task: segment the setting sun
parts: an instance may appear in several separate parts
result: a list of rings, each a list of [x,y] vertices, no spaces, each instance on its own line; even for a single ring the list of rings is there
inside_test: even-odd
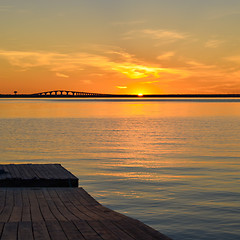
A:
[[[142,97],[144,95],[142,93],[138,93],[138,97]]]
[[[240,14],[236,13],[236,9],[240,9],[240,1],[233,0],[225,1],[199,1],[183,0],[180,5],[179,0],[167,1],[151,1],[155,4],[150,4],[146,1],[133,0],[126,8],[124,1],[92,1],[76,0],[63,1],[53,0],[50,5],[45,1],[35,1],[30,5],[27,0],[21,1],[1,1],[0,8],[1,41],[0,54],[0,93],[13,93],[16,89],[18,93],[33,93],[61,89],[92,93],[115,94],[156,94],[170,93],[174,94],[219,93],[236,93],[240,92],[239,72],[238,68],[240,61],[240,49],[235,47],[239,37],[239,28]],[[188,10],[192,14],[183,14]],[[183,27],[183,23],[188,25]]]

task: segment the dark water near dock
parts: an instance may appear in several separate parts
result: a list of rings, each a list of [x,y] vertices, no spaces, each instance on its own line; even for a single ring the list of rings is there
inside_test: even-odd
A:
[[[82,186],[101,203],[113,209],[138,219],[176,240],[197,239],[240,239],[240,187],[240,99],[183,99],[179,100],[175,99],[164,100],[154,99],[131,99],[127,100],[119,99],[77,99],[0,99],[0,151],[1,163],[48,163],[59,162],[80,178],[80,186]]]

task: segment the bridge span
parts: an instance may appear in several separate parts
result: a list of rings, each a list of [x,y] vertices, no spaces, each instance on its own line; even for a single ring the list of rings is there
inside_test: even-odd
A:
[[[105,96],[106,94],[97,93],[83,92],[67,90],[55,90],[51,91],[46,91],[32,94],[32,96],[60,96],[58,97],[65,96]],[[109,95],[108,93],[107,95]]]

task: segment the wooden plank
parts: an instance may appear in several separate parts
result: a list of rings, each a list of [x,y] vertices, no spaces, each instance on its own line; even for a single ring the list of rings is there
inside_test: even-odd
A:
[[[65,173],[63,173],[59,170],[61,170],[61,168],[64,168],[59,164],[51,164],[51,168],[48,167],[48,165],[43,166],[48,169],[49,176],[50,175],[54,177],[52,178],[59,179],[64,179],[64,177]],[[70,176],[66,177],[69,178],[69,177]]]
[[[3,228],[1,239],[11,237],[10,239],[22,239],[27,235],[29,240],[34,239],[52,239],[63,240],[67,239],[104,240],[141,240],[146,239],[151,240],[158,239],[167,240],[171,239],[137,220],[133,219],[104,207],[100,204],[82,188],[61,188],[57,187],[53,188],[33,188],[0,188],[0,222],[2,222],[0,226],[0,236]],[[15,165],[11,164],[9,165],[0,165],[0,169],[9,170],[14,184],[18,184],[19,180],[32,182],[36,184],[35,180],[39,180],[39,184],[54,185],[59,183],[63,185],[76,178],[59,164],[53,164],[45,165],[37,164]],[[65,179],[68,175],[69,179]],[[12,180],[5,178],[4,180]]]
[[[76,192],[80,195],[78,196],[85,204],[87,203],[86,207],[87,207],[89,211],[93,212],[93,213],[99,217],[95,219],[106,219],[118,220],[123,218],[127,216],[125,216],[120,214],[105,207],[104,207],[100,204],[91,196],[83,189],[80,189]]]
[[[55,171],[53,171],[53,165],[50,165],[50,166],[46,164],[41,164],[40,166],[46,175],[46,178],[49,179],[58,179],[56,175],[55,176]]]
[[[74,239],[74,236],[79,239],[110,240],[118,239],[127,240],[143,240],[147,239],[152,240],[156,239],[169,240],[167,237],[137,220],[125,216],[121,214],[121,219],[117,214],[117,218],[115,212],[102,206],[94,201],[89,204],[88,200],[89,195],[85,193],[84,200],[80,193],[84,191],[82,189],[60,188],[36,188],[32,189],[26,188],[7,188],[0,192],[0,197],[4,202],[2,211],[0,214],[0,222],[7,223],[18,223],[25,222],[25,225],[19,225],[18,233],[18,237],[23,238],[25,230],[28,235],[32,235],[37,239],[46,239],[41,237],[39,232],[44,231],[44,236],[48,239]],[[33,228],[33,232],[29,231]],[[7,231],[5,229],[5,236]],[[30,224],[32,220],[32,225]]]
[[[11,179],[12,178],[16,178],[16,177],[13,171],[12,170],[12,169],[9,164],[7,165],[3,165],[3,169],[7,172],[9,173]]]
[[[83,199],[80,195],[78,195],[78,189],[76,189],[77,191],[69,191],[69,193],[68,195],[71,202],[82,212],[86,215],[93,219],[97,220],[100,219],[105,219],[100,215],[95,213],[92,208],[91,205],[89,205],[87,201]],[[70,188],[69,190],[71,190]]]
[[[98,202],[89,194],[82,188],[78,188],[78,191],[77,191],[82,197],[84,199],[90,204],[95,205],[100,205],[100,203]]]
[[[23,208],[22,211],[22,217],[21,221],[25,222],[24,221],[25,221],[28,222],[26,221],[31,221],[31,217],[30,204],[28,196],[28,193],[26,189],[22,189],[21,187],[22,193]]]
[[[140,228],[136,228],[136,222],[140,222],[139,221],[132,219],[116,212],[106,208],[99,204],[96,205],[96,200],[95,200],[88,194],[82,189],[77,191],[79,192],[81,196],[84,196],[85,200],[89,200],[90,203],[91,201],[92,207],[88,205],[88,209],[93,212],[97,214],[105,219],[118,220],[122,220],[121,224],[115,225],[115,221],[113,221],[113,228],[114,228],[116,232],[114,233],[124,235],[127,226],[128,231],[127,232],[131,229],[128,227],[132,225],[132,228],[130,232],[130,238],[142,239],[147,238],[151,239],[153,237],[152,236],[157,238],[155,239],[160,239],[160,236],[162,239],[166,239],[166,236],[163,235],[154,230],[149,227],[143,228],[145,227],[142,227],[147,225],[141,223],[142,225],[141,224],[141,229],[145,229],[146,230],[144,231],[140,230],[139,232],[142,234],[138,234],[138,231]],[[106,220],[100,222],[104,223]],[[132,230],[135,229],[135,232]],[[146,231],[147,228],[149,230],[147,231]],[[121,237],[120,235],[117,236]],[[124,224],[125,228],[123,226]],[[133,223],[134,220],[134,225]]]
[[[68,239],[75,240],[85,240],[85,239],[74,224],[73,222],[66,221],[62,222],[64,221],[60,222],[61,225],[63,230],[68,238]]]
[[[36,199],[37,199],[39,205],[40,211],[42,215],[44,220],[47,221],[56,220],[56,219],[50,210],[47,202],[42,192],[42,190],[37,190],[39,191],[34,191]]]
[[[29,179],[35,179],[36,177],[35,173],[31,171],[30,167],[28,166],[31,164],[18,164],[18,168],[20,173],[22,174],[22,178],[26,180]]]
[[[29,171],[33,172],[35,174],[35,178],[39,180],[40,179],[42,179],[42,176],[38,169],[37,164],[30,164],[29,167]]]
[[[93,207],[98,210],[95,210],[99,212],[99,214],[104,214],[104,216],[108,217],[106,218],[111,218],[112,220],[116,220],[116,221],[118,220],[125,219],[129,218],[127,216],[112,210],[102,205],[97,206]]]
[[[129,221],[131,221],[133,225],[139,228],[145,232],[149,234],[150,234],[158,239],[168,240],[172,240],[170,238],[154,229],[145,224],[138,220],[130,218]]]
[[[56,193],[54,190],[53,192],[51,188],[49,191],[48,189],[49,194],[52,198],[52,199],[54,202],[57,208],[65,218],[69,220],[69,221],[74,220],[78,220],[78,218],[68,210]]]
[[[13,178],[17,179],[21,179],[21,175],[17,168],[15,164],[10,164],[7,166],[10,172],[13,177]]]
[[[92,221],[87,221],[90,226],[105,240],[119,240],[119,238],[114,234],[100,222],[96,220],[90,220]]]
[[[101,205],[87,193],[86,192],[84,189],[80,188],[78,188],[77,191],[73,191],[75,192],[68,195],[71,196],[75,196],[78,201],[82,204],[87,211],[87,214],[92,217],[96,220],[120,220],[126,218],[126,219],[129,218],[124,215],[111,210]],[[79,207],[80,207],[78,202],[77,204],[76,201],[74,204]]]
[[[6,175],[6,171],[4,170],[2,165],[0,165],[0,179],[4,178],[4,175]]]
[[[37,221],[39,222],[32,222],[33,232],[34,240],[51,240],[51,239],[48,232],[47,228],[45,224],[45,222],[41,221]]]
[[[110,209],[105,207],[100,204],[90,195],[83,189],[79,187],[78,192],[80,194],[79,198],[82,198],[90,204],[90,207],[88,204],[88,208],[92,210],[90,211],[96,212],[94,213],[103,217],[101,218],[115,220],[128,219],[128,217],[124,215],[114,211]]]
[[[12,189],[13,193],[14,202],[13,205],[13,209],[10,217],[9,222],[19,222],[21,220],[22,216],[22,198],[21,189],[17,188],[16,189]]]
[[[88,212],[94,215],[96,220],[98,219],[100,220],[109,219],[113,219],[118,220],[122,218],[122,215],[115,214],[115,212],[109,209],[105,208],[104,208],[94,199],[88,194],[84,194],[86,193],[84,189],[78,189],[78,191],[75,191],[72,195],[76,197],[79,201],[82,204],[87,208]]]
[[[54,179],[54,178],[50,173],[49,175],[49,170],[52,168],[51,165],[38,164],[36,167],[37,167],[39,172],[40,172],[42,178],[44,179],[51,180],[49,179]]]
[[[80,207],[79,209],[78,205],[79,206],[76,202],[72,202],[70,199],[72,191],[68,191],[68,189],[60,189],[62,190],[56,189],[56,193],[68,210],[72,213],[78,218],[84,220],[91,220],[92,218],[87,214],[88,212],[86,208],[84,209]]]
[[[5,179],[11,177],[11,175],[9,173],[7,168],[2,165],[0,165],[0,180],[3,179]]]
[[[55,217],[58,221],[67,221],[67,217],[66,219],[58,209],[53,200],[49,194],[49,192],[45,189],[42,190],[42,191],[45,199],[47,203],[50,210]]]
[[[47,167],[50,174],[55,179],[60,179],[62,178],[62,174],[59,172],[59,168],[55,166],[57,165],[61,165],[59,164],[51,164],[51,167],[50,167],[47,165],[44,166],[46,169]]]
[[[0,215],[1,213],[2,212],[5,205],[6,195],[6,189],[4,189],[0,188]]]
[[[53,171],[52,175],[53,174],[55,174],[60,181],[64,183],[64,187],[78,187],[78,178],[77,178],[72,174],[64,168],[59,164],[53,164],[49,170]]]
[[[15,175],[17,179],[20,179],[22,177],[19,171],[18,170],[17,165],[15,164],[11,164],[10,163],[9,168],[10,166]]]
[[[96,200],[91,197],[86,198],[85,196],[84,198],[82,192],[85,191],[81,188],[78,188],[76,192],[75,190],[73,193],[73,196],[77,199],[78,199],[79,202],[85,206],[87,207],[91,206],[90,207],[98,205],[100,205]]]
[[[90,195],[83,189],[79,188],[77,192],[79,194],[78,198],[83,202],[90,211],[94,213],[100,217],[100,219],[107,219],[118,220],[124,218],[126,218],[127,217],[123,215],[104,207],[100,204]]]
[[[3,230],[3,231],[2,235],[1,240],[15,240],[15,239],[17,240],[17,233],[18,223],[16,222],[8,222],[10,223],[5,223]]]
[[[18,186],[20,182],[19,179],[19,173],[17,173],[15,168],[13,164],[9,164],[7,165],[3,165],[3,166],[6,172],[7,170],[9,174],[4,176],[6,177],[4,179],[3,177],[0,181],[0,186],[3,187],[14,186],[12,187]]]
[[[23,179],[29,179],[29,178],[25,172],[23,170],[20,165],[22,164],[17,164],[15,165],[14,165],[17,170],[19,173],[20,177],[18,178]]]
[[[97,214],[101,215],[105,219],[103,220],[98,220],[102,223],[107,227],[111,226],[110,230],[114,232],[120,239],[170,239],[163,235],[163,234],[159,233],[155,230],[138,221],[128,217],[121,214],[119,215],[114,211],[108,209],[108,214],[104,214],[107,213],[100,208],[105,208],[101,206],[95,206],[90,209],[93,211]],[[137,226],[136,222],[138,222],[142,225]],[[127,233],[128,237],[124,236]]]
[[[57,171],[60,175],[61,176],[65,177],[63,178],[72,179],[76,179],[76,176],[75,176],[69,171],[63,167],[62,168],[61,164],[53,164],[53,166]]]
[[[64,174],[62,173],[60,169],[63,167],[59,164],[53,164],[52,164],[50,169],[49,167],[49,170],[54,177],[54,178],[58,179],[62,179],[64,178]]]
[[[47,221],[46,224],[49,234],[51,238],[51,239],[56,240],[54,239],[59,240],[68,240],[68,239],[61,226],[58,221]]]
[[[42,221],[43,221],[42,213],[41,213],[38,202],[34,193],[34,191],[38,191],[36,190],[32,191],[27,189],[26,192],[27,190],[30,206],[31,218],[33,222]]]
[[[75,176],[65,169],[59,164],[8,164],[4,165],[0,165],[0,170],[9,172],[6,174],[0,172],[0,186],[3,187],[78,187],[78,180]]]
[[[149,239],[150,240],[159,239],[146,232],[139,227],[138,227],[130,221],[129,220],[131,219],[125,220],[125,219],[123,220],[119,220],[121,221],[114,222],[114,224],[122,229],[130,235],[136,239],[141,240]]]
[[[9,222],[19,222],[21,220],[22,216],[22,207],[17,206],[13,206],[13,209],[10,217]]]
[[[79,221],[73,221],[73,222],[77,228],[79,230],[86,240],[103,240],[99,234],[92,228],[91,228],[89,224],[85,221],[77,220]]]
[[[4,223],[2,222],[0,222],[0,239],[2,239],[2,234],[4,226]]]
[[[18,240],[34,240],[33,233],[32,223],[30,222],[19,222],[18,231]]]
[[[11,189],[7,189],[6,192],[6,197],[4,207],[0,215],[1,222],[8,222],[8,221],[10,218],[13,208],[13,191]]]
[[[100,222],[113,232],[119,239],[124,240],[134,240],[137,239],[131,236],[126,232],[122,229],[120,228],[112,222],[109,220],[105,220]]]

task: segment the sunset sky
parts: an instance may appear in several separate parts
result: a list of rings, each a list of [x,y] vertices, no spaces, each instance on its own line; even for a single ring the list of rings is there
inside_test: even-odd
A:
[[[39,1],[27,0],[0,0],[0,93],[12,93],[15,89],[20,93],[31,93],[59,89],[106,93],[231,93],[240,93],[240,0],[234,0],[70,0],[43,0]]]

